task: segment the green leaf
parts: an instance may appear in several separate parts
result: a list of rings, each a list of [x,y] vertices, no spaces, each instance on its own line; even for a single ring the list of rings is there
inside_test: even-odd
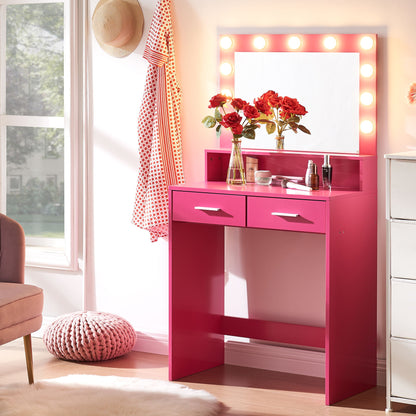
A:
[[[297,132],[298,125],[296,123],[292,122],[290,122],[289,125],[293,132],[294,131],[296,134]]]
[[[275,123],[269,123],[271,122],[267,123],[266,128],[267,133],[270,134],[274,133],[276,131],[276,127]]]
[[[216,123],[217,123],[214,117],[210,116],[206,116],[202,121],[205,127],[210,128],[211,128],[215,127]]]
[[[218,106],[215,110],[214,114],[215,120],[219,122],[222,121],[222,116],[218,108]]]
[[[218,126],[216,128],[216,134],[218,138],[220,135],[221,127],[222,127],[219,123]]]
[[[243,137],[248,138],[246,139],[251,139],[251,140],[255,139],[255,133],[254,129],[247,129],[243,130]]]
[[[307,134],[311,134],[311,132],[306,127],[302,125],[298,125],[299,130],[300,130],[305,133]]]

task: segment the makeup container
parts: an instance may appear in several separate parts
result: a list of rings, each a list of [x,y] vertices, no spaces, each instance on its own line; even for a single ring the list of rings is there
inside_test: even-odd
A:
[[[255,181],[255,173],[258,169],[258,159],[256,158],[251,157],[247,156],[246,159],[246,182],[249,183],[254,183]]]
[[[323,188],[327,190],[330,190],[332,185],[332,167],[330,164],[330,155],[325,154],[327,155],[324,155],[324,162],[322,166],[322,178]]]
[[[314,190],[318,190],[319,188],[319,176],[317,173],[317,169],[316,164],[312,161],[314,160],[309,160],[307,170],[305,176],[305,182],[306,186],[311,187],[313,191]]]
[[[272,175],[270,171],[268,170],[257,170],[255,173],[255,183],[261,185],[270,185],[272,181]]]

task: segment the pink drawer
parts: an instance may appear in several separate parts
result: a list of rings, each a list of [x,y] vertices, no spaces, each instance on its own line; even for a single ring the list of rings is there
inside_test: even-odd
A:
[[[248,197],[247,220],[247,227],[275,229],[307,232],[324,233],[326,220],[325,207],[325,202],[321,201],[310,201],[294,199],[259,197]]]
[[[225,225],[245,227],[246,219],[246,211],[245,196],[210,193],[174,191],[172,196],[173,202],[172,213],[174,221],[178,221]]]

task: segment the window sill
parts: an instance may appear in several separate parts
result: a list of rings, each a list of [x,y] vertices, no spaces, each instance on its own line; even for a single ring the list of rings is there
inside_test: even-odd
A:
[[[75,271],[79,271],[79,264],[75,261],[73,265],[63,249],[58,247],[26,246],[26,266],[31,267],[53,269],[60,270]]]

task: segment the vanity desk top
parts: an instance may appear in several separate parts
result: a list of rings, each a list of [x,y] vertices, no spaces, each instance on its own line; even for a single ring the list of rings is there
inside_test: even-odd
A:
[[[229,185],[224,181],[218,182],[214,181],[208,182],[200,181],[202,182],[193,182],[180,185],[172,186],[169,188],[173,191],[196,192],[202,192],[217,193],[235,195],[257,196],[295,199],[318,200],[325,201],[336,198],[344,198],[361,192],[362,191],[335,190],[321,190],[307,191],[283,188],[279,185],[260,185],[253,183],[248,183],[244,185]]]

